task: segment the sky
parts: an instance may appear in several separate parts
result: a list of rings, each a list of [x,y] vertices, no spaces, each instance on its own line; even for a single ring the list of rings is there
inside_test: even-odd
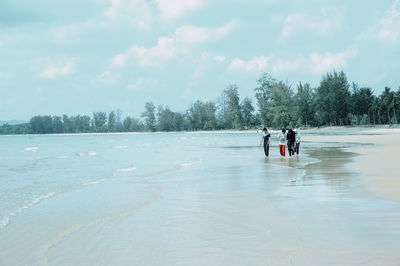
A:
[[[269,0],[37,0],[0,0],[0,120],[22,119],[27,120],[34,115],[90,114],[95,111],[108,111],[120,108],[125,116],[140,116],[145,102],[150,101],[157,105],[167,106],[177,111],[183,111],[197,100],[213,100],[230,84],[237,84],[241,97],[253,97],[257,79],[265,72],[278,79],[287,81],[295,88],[299,81],[308,82],[313,86],[317,86],[323,74],[335,70],[343,70],[351,82],[370,87],[378,94],[387,86],[396,89],[400,86],[400,0],[365,1],[359,0],[293,0],[289,1]]]

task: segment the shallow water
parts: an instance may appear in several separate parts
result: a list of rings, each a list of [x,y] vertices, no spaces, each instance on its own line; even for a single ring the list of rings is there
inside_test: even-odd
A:
[[[378,265],[398,265],[399,257],[396,252],[399,236],[400,202],[368,198],[357,174],[344,167],[355,155],[345,150],[355,144],[340,144],[302,143],[301,154],[298,158],[281,159],[275,146],[271,147],[271,159],[264,159],[257,134],[213,134],[173,133],[163,134],[8,136],[0,137],[0,183],[0,265],[247,265],[318,265],[327,261],[343,265],[365,264]]]

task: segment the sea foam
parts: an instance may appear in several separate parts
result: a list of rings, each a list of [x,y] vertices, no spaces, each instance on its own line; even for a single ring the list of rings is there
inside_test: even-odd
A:
[[[32,146],[34,147],[27,147],[23,149],[26,151],[31,151],[35,152],[40,148],[36,146]]]
[[[129,172],[137,170],[136,169],[136,167],[129,167],[131,168],[126,168],[118,169],[119,172]]]
[[[201,160],[196,160],[198,161],[193,161],[185,162],[180,165],[183,167],[187,167],[199,164],[203,161]]]
[[[0,220],[0,229],[3,229],[9,222],[10,218],[15,216],[27,209],[37,204],[41,201],[51,197],[56,194],[54,193],[56,192],[52,192],[33,198],[30,202],[14,211],[15,212],[12,212],[7,215]]]

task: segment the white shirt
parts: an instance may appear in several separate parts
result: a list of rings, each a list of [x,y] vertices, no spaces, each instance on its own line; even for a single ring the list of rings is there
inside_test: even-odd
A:
[[[277,137],[279,140],[279,145],[286,145],[287,141],[287,136],[285,132],[285,134],[279,133],[277,136]]]

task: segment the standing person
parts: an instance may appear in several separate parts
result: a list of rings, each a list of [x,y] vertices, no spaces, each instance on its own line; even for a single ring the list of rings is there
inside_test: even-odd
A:
[[[298,156],[299,154],[299,148],[301,140],[301,136],[298,130],[295,129],[294,131],[295,133],[295,152]]]
[[[293,154],[294,156],[294,151],[295,137],[296,139],[295,132],[291,129],[289,129],[289,131],[287,135],[287,144],[290,158]]]
[[[269,157],[269,146],[271,142],[270,134],[268,132],[267,128],[264,128],[262,134],[262,138],[260,143],[260,147],[263,143],[264,148],[264,152],[266,157]]]
[[[279,141],[279,147],[280,153],[282,157],[285,157],[285,150],[287,141],[286,130],[284,129],[282,129],[281,133],[279,133],[277,137]]]

